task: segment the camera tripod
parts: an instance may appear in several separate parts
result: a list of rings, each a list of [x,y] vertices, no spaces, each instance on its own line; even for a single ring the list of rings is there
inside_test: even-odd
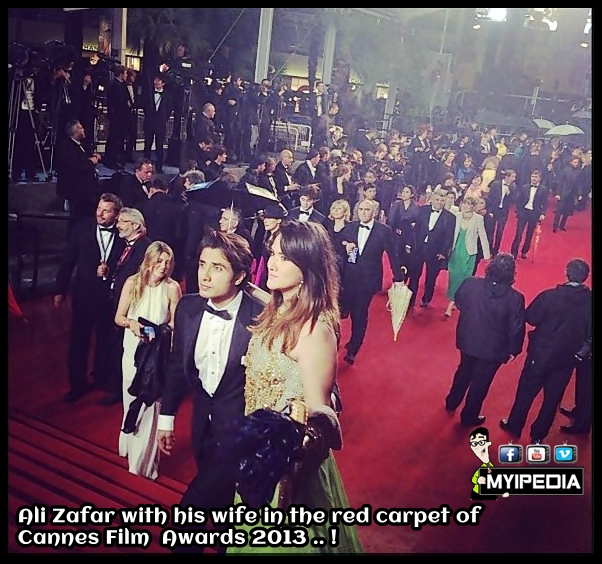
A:
[[[40,165],[46,179],[50,182],[51,170],[47,171],[42,154],[41,143],[38,135],[37,128],[34,117],[33,100],[29,98],[31,92],[27,90],[26,81],[29,78],[33,83],[33,77],[25,77],[23,73],[22,69],[16,69],[11,84],[11,88],[9,98],[9,117],[8,168],[9,178],[12,179],[13,175],[15,144],[21,113],[21,104],[26,103],[31,128],[32,128],[36,151],[38,156]]]

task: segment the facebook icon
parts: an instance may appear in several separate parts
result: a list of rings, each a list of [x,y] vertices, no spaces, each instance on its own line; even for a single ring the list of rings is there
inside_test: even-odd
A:
[[[499,448],[499,459],[500,463],[507,464],[517,464],[522,462],[522,446],[518,445],[501,445]]]

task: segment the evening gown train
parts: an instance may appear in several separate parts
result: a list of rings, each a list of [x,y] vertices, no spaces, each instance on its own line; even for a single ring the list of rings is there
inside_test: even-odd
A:
[[[148,407],[143,403],[137,420],[135,433],[130,434],[120,433],[119,440],[119,455],[128,458],[129,471],[134,474],[143,476],[155,480],[158,476],[159,452],[156,439],[160,405],[160,399]],[[144,291],[139,301],[128,313],[128,318],[137,320],[140,316],[158,325],[169,322],[169,300],[166,281],[154,287],[147,286]],[[136,368],[134,362],[134,356],[140,340],[132,331],[126,329],[124,333],[122,365],[123,375],[123,403],[124,413],[122,423],[122,428],[131,402],[136,398],[128,392],[136,373]]]
[[[280,411],[286,407],[290,399],[305,401],[298,363],[282,352],[282,337],[278,338],[270,349],[263,343],[259,334],[254,334],[251,338],[245,360],[246,369],[245,410],[246,414],[265,407]],[[349,508],[349,504],[334,457],[331,451],[327,459],[322,463],[317,472],[297,488],[292,503],[312,509],[319,508],[326,511],[336,508]],[[277,547],[234,547],[228,548],[227,554],[262,553],[311,553],[315,554],[342,553],[361,553],[362,549],[355,526],[339,526],[338,547],[313,547],[310,542],[309,546],[292,548]],[[308,531],[308,539],[319,537],[329,539],[329,522],[323,525],[312,525]],[[271,505],[276,508],[279,497],[278,486]],[[248,532],[253,528],[245,525],[237,527]],[[235,505],[243,502],[237,493],[235,500]]]

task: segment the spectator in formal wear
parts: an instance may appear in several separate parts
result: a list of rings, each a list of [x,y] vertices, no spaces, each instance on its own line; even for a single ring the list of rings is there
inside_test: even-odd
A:
[[[520,437],[532,404],[539,392],[543,390],[543,401],[538,415],[531,426],[530,433],[532,442],[542,442],[547,436],[575,366],[575,356],[591,336],[592,296],[591,290],[584,284],[589,275],[590,267],[583,259],[572,259],[566,265],[566,282],[551,289],[544,290],[536,296],[526,310],[526,322],[535,328],[529,332],[529,342],[524,366],[520,376],[514,404],[507,419],[501,419],[500,426],[516,437]]]
[[[153,144],[155,147],[156,163],[155,168],[160,175],[163,171],[164,153],[164,146],[166,134],[167,123],[173,111],[173,103],[171,98],[165,89],[165,84],[164,79],[160,74],[154,77],[154,90],[146,95],[143,102],[145,119],[144,120],[144,157],[150,160]]]
[[[248,243],[252,248],[253,240],[249,231],[244,227],[244,217],[242,211],[237,208],[230,207],[223,209],[219,221],[219,230],[224,233],[241,235]]]
[[[497,372],[502,364],[513,360],[521,353],[525,334],[525,323],[524,319],[525,301],[523,294],[512,287],[515,279],[515,259],[510,255],[500,252],[487,266],[484,278],[472,277],[465,279],[455,293],[455,302],[459,315],[456,331],[456,346],[460,353],[460,362],[454,376],[452,385],[445,401],[445,407],[450,412],[455,411],[466,398],[460,417],[462,425],[475,426],[485,422],[485,416],[480,414],[482,405]]]
[[[460,213],[455,215],[455,224],[454,241],[448,264],[448,282],[447,295],[449,303],[444,316],[450,318],[455,307],[455,293],[465,279],[473,275],[476,263],[476,258],[478,251],[478,243],[480,242],[485,260],[490,259],[490,250],[482,216],[475,211],[478,201],[475,197],[465,197],[462,202]]]
[[[432,194],[430,205],[421,206],[416,219],[415,232],[415,247],[410,251],[415,254],[414,269],[409,272],[409,286],[413,293],[410,306],[415,303],[417,293],[424,266],[426,265],[426,278],[420,306],[424,308],[428,307],[433,298],[436,282],[441,270],[447,266],[447,262],[453,245],[455,225],[455,216],[450,212],[444,209],[444,205],[447,192],[442,189],[435,189]]]
[[[543,222],[547,208],[548,192],[547,188],[541,183],[541,173],[538,169],[531,172],[531,180],[530,184],[526,184],[517,190],[516,200],[517,222],[515,236],[511,248],[511,254],[517,258],[519,249],[522,240],[521,258],[526,259],[531,246],[534,234],[538,223]],[[523,236],[526,228],[526,233],[523,241]]]
[[[294,162],[294,156],[292,151],[285,149],[280,152],[279,159],[274,171],[274,179],[276,183],[276,188],[281,201],[288,211],[289,210],[298,206],[298,190],[300,186],[294,179],[291,167]]]
[[[185,207],[183,200],[177,195],[171,193],[167,184],[160,176],[151,180],[149,188],[149,196],[140,209],[145,220],[147,231],[147,236],[152,242],[161,241],[169,245],[173,253],[172,277],[179,281],[183,276],[184,265],[183,248],[185,235],[183,231]]]
[[[415,271],[415,227],[419,211],[419,207],[416,203],[416,199],[417,195],[414,186],[407,185],[399,190],[398,197],[391,206],[387,224],[392,228],[396,251],[399,258],[401,267],[405,267],[407,273]]]
[[[302,222],[309,221],[313,221],[319,223],[325,227],[327,226],[327,218],[319,211],[314,207],[316,203],[320,198],[320,192],[318,187],[314,185],[307,186],[304,186],[299,189],[299,194],[300,206],[289,211],[288,218],[298,220]]]
[[[219,179],[225,174],[225,164],[228,158],[228,153],[225,146],[218,146],[214,148],[213,159],[206,165],[201,168],[207,182]]]
[[[153,173],[153,165],[151,160],[147,158],[141,158],[136,162],[133,175],[126,172],[118,172],[111,180],[112,183],[114,177],[119,184],[117,189],[125,207],[132,207],[140,210],[145,204],[148,199],[150,191],[150,183]]]
[[[116,221],[122,206],[121,200],[114,194],[106,193],[101,195],[94,218],[83,220],[72,229],[65,253],[56,276],[54,304],[57,308],[64,302],[74,270],[76,272],[72,287],[72,320],[67,363],[69,384],[66,400],[71,403],[78,400],[90,391],[88,380],[88,355],[94,332],[93,387],[111,392],[109,377],[111,369],[109,364],[113,316],[110,285],[112,277],[124,247],[124,242],[116,234]]]
[[[351,319],[351,337],[345,346],[347,351],[345,361],[349,364],[353,365],[364,340],[368,322],[369,307],[374,296],[383,289],[383,256],[385,252],[388,257],[394,282],[400,282],[404,279],[395,250],[392,232],[389,226],[376,221],[377,203],[373,200],[365,200],[360,203],[358,211],[359,221],[353,221],[345,226],[341,234],[342,243],[348,255],[348,262],[344,265],[343,284],[345,293],[343,299],[343,310],[349,311]]]
[[[142,263],[146,250],[151,242],[146,235],[146,226],[144,218],[139,210],[123,207],[120,212],[117,221],[117,235],[126,244],[112,273],[111,279],[112,315],[116,313],[123,287],[129,276],[135,274]],[[122,372],[123,338],[124,329],[113,324],[111,333],[110,368],[108,375],[108,393],[106,397],[100,400],[100,404],[106,406],[122,402]]]
[[[583,172],[581,158],[576,155],[572,155],[569,162],[569,166],[563,169],[559,176],[558,183],[558,192],[555,198],[557,202],[554,214],[553,232],[557,232],[557,230],[566,231],[567,220],[574,212],[578,199],[582,196],[585,179]]]
[[[66,133],[69,138],[58,145],[56,151],[57,195],[67,201],[70,217],[70,228],[82,219],[93,219],[100,194],[96,167],[102,159],[98,153],[88,154],[82,144],[85,138],[86,133],[81,123],[76,120],[71,120],[66,127]]]
[[[493,255],[497,254],[500,248],[503,235],[512,202],[515,195],[515,188],[516,172],[512,169],[506,169],[503,174],[501,179],[493,181],[490,186],[490,190],[487,196],[488,205],[487,203],[488,212],[491,216],[493,220],[493,237],[491,250]]]
[[[112,169],[119,170],[123,169],[126,160],[125,145],[128,132],[128,125],[131,121],[131,103],[126,84],[127,68],[120,65],[114,69],[114,78],[109,85],[107,91],[107,111],[109,122],[109,130],[105,152],[105,166]]]

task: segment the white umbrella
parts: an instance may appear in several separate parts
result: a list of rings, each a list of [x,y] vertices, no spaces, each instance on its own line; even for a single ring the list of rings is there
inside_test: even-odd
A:
[[[388,299],[387,308],[390,312],[392,317],[392,324],[394,337],[394,341],[397,341],[399,331],[408,311],[410,301],[412,296],[412,292],[406,283],[394,283],[388,291]]]
[[[555,127],[555,124],[549,120],[540,118],[536,118],[538,119],[533,119],[534,124],[535,123],[538,128],[547,130],[552,128]]]
[[[573,114],[572,115],[573,118],[582,119],[591,119],[592,115],[591,111],[585,110],[580,110]]]
[[[546,132],[546,135],[557,136],[563,136],[579,134],[584,134],[584,131],[578,127],[570,124],[563,125],[559,125],[552,128]]]

